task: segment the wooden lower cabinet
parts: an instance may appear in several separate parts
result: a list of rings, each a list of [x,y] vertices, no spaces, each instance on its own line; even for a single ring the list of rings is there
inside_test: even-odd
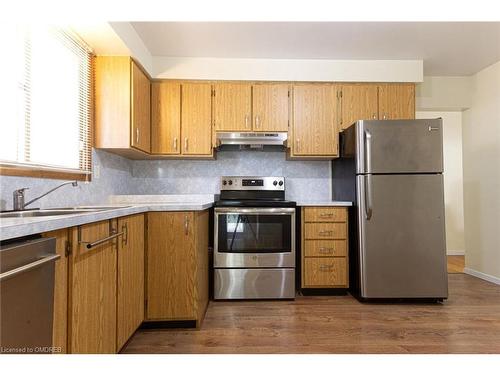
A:
[[[56,240],[56,252],[60,257],[55,264],[54,293],[53,329],[53,335],[52,346],[56,349],[54,353],[67,353],[67,349],[68,303],[68,256],[67,247],[69,244],[69,228],[43,233],[43,237],[54,237]]]
[[[349,284],[348,265],[348,254],[347,207],[302,207],[302,248],[301,255],[302,265],[301,286],[303,289],[312,288],[348,288]]]
[[[117,229],[125,234],[118,241],[117,266],[117,350],[121,349],[123,346],[144,320],[144,237],[145,233],[144,229],[144,214],[135,215],[119,218]]]
[[[107,241],[90,249],[85,244],[108,237],[112,232],[112,222],[108,220],[84,225],[72,229],[72,253],[70,257],[69,278],[69,290],[70,294],[69,305],[69,352],[74,353],[115,353],[117,348],[116,343],[116,283],[117,271],[116,240]]]
[[[208,210],[198,212],[151,212],[147,214],[147,289],[146,320],[156,321],[195,320],[198,328],[204,316],[208,301]]]

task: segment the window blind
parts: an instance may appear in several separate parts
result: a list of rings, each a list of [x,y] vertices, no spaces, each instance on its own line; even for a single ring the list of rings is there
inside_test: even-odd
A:
[[[2,124],[0,139],[0,165],[69,172],[91,174],[92,85],[92,50],[75,34],[69,30],[52,27],[32,27],[17,30],[13,71],[9,81],[14,97],[14,103],[8,111],[7,121]]]

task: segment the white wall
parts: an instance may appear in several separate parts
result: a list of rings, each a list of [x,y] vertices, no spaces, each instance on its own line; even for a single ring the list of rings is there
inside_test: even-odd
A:
[[[443,134],[444,184],[445,215],[447,255],[463,255],[465,252],[464,227],[463,196],[463,179],[462,156],[462,112],[457,111],[453,112],[438,112],[422,111],[416,113],[416,118],[436,118],[441,117],[443,120]]]
[[[473,76],[473,93],[472,108],[463,112],[463,158],[464,180],[464,198],[466,261],[466,272],[495,282],[500,283],[500,61],[481,71]]]
[[[472,101],[472,84],[473,80],[471,76],[425,76],[423,82],[416,85],[416,106],[417,110],[428,111],[462,111],[471,107]]]
[[[153,56],[153,78],[174,79],[234,80],[304,81],[385,82],[421,82],[423,78],[423,60],[367,60],[273,59],[214,58],[169,57]]]

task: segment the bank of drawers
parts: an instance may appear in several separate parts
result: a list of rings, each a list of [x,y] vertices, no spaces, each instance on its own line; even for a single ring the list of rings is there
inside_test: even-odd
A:
[[[348,288],[348,250],[347,240],[348,236],[347,225],[347,207],[302,207],[302,288]]]

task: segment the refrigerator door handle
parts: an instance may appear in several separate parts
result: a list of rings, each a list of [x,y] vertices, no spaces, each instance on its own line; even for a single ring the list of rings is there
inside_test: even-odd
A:
[[[364,203],[365,209],[365,214],[366,220],[370,220],[372,216],[372,181],[371,183],[372,178],[371,174],[369,174],[365,176],[364,180],[365,184],[364,188],[365,204]]]
[[[371,144],[372,136],[370,132],[370,131],[365,129],[364,132],[364,151],[365,165],[366,173],[372,173],[371,164]]]
[[[372,185],[371,181],[372,179],[371,172],[372,174],[371,161],[371,146],[372,136],[369,130],[365,129],[364,132],[364,148],[365,166],[367,174],[364,179],[365,184],[364,188],[365,208],[365,214],[366,220],[370,220],[372,213]]]

